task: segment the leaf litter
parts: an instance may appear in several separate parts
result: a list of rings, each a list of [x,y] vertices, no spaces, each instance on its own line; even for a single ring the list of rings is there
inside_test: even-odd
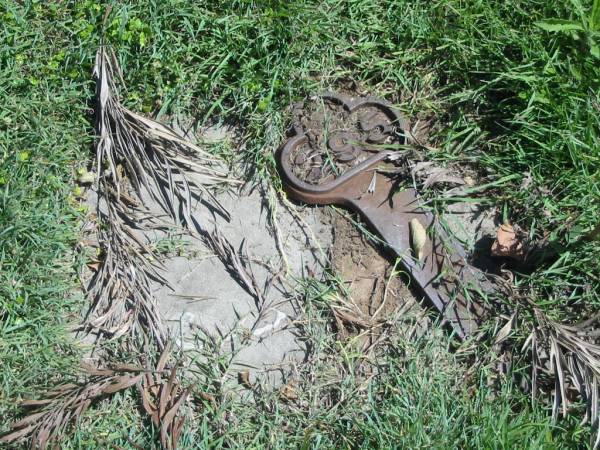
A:
[[[524,240],[525,238],[524,233],[518,231],[510,224],[506,223],[501,225],[498,229],[496,238],[491,247],[491,253],[493,256],[508,257],[518,260],[524,260],[526,255],[526,248]]]

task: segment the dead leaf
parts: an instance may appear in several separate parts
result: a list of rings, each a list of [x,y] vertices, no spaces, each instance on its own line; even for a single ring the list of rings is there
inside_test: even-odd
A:
[[[410,220],[409,224],[411,240],[411,244],[413,251],[414,257],[419,261],[421,261],[423,256],[423,249],[427,240],[426,231],[422,224],[420,223],[418,219],[414,218]]]
[[[171,369],[167,370],[166,366],[171,354],[170,349],[172,345],[168,341],[153,371],[147,360],[145,374],[141,375],[141,382],[138,386],[142,402],[142,406],[154,424],[160,428],[160,440],[162,448],[166,450],[175,450],[186,418],[181,406],[186,402],[187,398],[192,391],[191,387],[184,388],[177,377],[177,365],[173,365]]]
[[[250,381],[250,374],[248,369],[238,372],[238,382],[244,386],[249,389],[252,389],[252,385]]]
[[[194,400],[198,403],[201,403],[202,400],[208,402],[212,404],[216,404],[216,398],[212,395],[202,391],[195,391],[193,392],[193,396]]]
[[[101,263],[100,261],[93,261],[95,262],[90,262],[86,264],[89,269],[97,273],[100,267]]]
[[[124,376],[112,383],[108,385],[103,388],[102,392],[106,394],[112,394],[128,388],[138,383],[142,379],[143,375],[141,374],[134,376],[128,377]]]
[[[298,393],[295,387],[296,383],[292,380],[290,380],[287,384],[281,387],[280,392],[281,397],[286,400],[293,401],[297,400],[299,397]]]
[[[495,344],[499,344],[503,342],[507,339],[511,332],[514,326],[517,314],[516,312],[512,314],[512,315],[507,322],[500,330],[496,336],[495,340]]]
[[[410,173],[414,176],[418,174],[418,173],[430,168],[434,163],[430,161],[423,161],[416,163],[413,167]]]
[[[464,185],[465,181],[460,177],[451,175],[449,170],[440,168],[435,168],[437,169],[428,176],[423,184],[423,189],[426,189],[436,184],[445,183],[459,185]]]
[[[466,183],[463,178],[452,174],[451,170],[447,168],[434,166],[434,163],[430,161],[425,161],[423,162],[419,162],[415,164],[411,171],[413,177],[417,176],[425,180],[423,183],[423,189],[426,189],[436,184],[445,183],[463,185]]]
[[[82,367],[87,376],[85,381],[61,385],[47,392],[43,398],[27,400],[21,403],[22,407],[26,408],[32,412],[11,425],[7,434],[0,435],[0,444],[16,444],[27,439],[33,448],[45,449],[48,444],[58,444],[64,436],[64,430],[70,424],[76,423],[92,403],[106,396],[126,389],[141,380],[143,375],[120,374],[110,369],[97,368],[83,362]]]
[[[517,260],[523,260],[525,256],[525,247],[523,241],[518,237],[516,232],[512,225],[508,224],[502,224],[498,230],[497,237],[492,246],[491,253],[493,256],[506,257],[510,257]]]
[[[334,315],[335,319],[340,321],[341,325],[341,329],[345,330],[344,324],[348,324],[363,329],[367,329],[372,328],[374,324],[370,322],[367,318],[361,318],[356,315],[344,310],[340,307],[332,306],[331,309]]]

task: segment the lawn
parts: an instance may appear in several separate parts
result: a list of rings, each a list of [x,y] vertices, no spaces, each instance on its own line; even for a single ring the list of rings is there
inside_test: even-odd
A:
[[[573,0],[398,0],[198,1],[178,0],[114,1],[0,1],[0,364],[0,434],[19,413],[18,401],[35,396],[53,384],[74,378],[82,349],[67,330],[78,322],[85,301],[78,289],[81,225],[86,212],[76,180],[79,168],[89,169],[93,162],[94,57],[102,36],[116,49],[127,88],[123,101],[132,110],[160,119],[179,115],[202,123],[228,122],[242,129],[243,158],[248,164],[247,180],[280,187],[272,154],[283,139],[291,104],[315,92],[354,86],[395,103],[411,120],[431,120],[426,158],[471,169],[489,189],[476,193],[478,200],[499,207],[505,218],[525,229],[532,241],[545,243],[556,257],[514,277],[518,290],[553,320],[572,323],[594,316],[600,307],[600,241],[591,232],[598,224],[600,193],[600,2]],[[547,395],[534,400],[514,380],[530,375],[526,356],[520,359],[512,375],[490,387],[491,366],[481,365],[473,373],[458,353],[447,352],[450,338],[436,333],[428,339],[393,341],[383,358],[385,372],[367,386],[350,377],[334,389],[326,379],[307,390],[303,407],[290,407],[269,394],[248,405],[229,399],[196,410],[181,439],[180,448],[449,448],[575,447],[589,445],[590,426],[580,423],[579,405],[568,418],[552,422]],[[137,409],[136,392],[130,391],[96,405],[62,446],[66,448],[151,447],[157,433]],[[327,308],[322,305],[327,284],[323,280],[305,285],[306,312],[318,323],[326,321]],[[307,331],[324,357],[314,363],[325,370],[342,343],[317,329]],[[198,382],[209,383],[219,375],[204,371]],[[526,332],[515,332],[515,348],[522,346]]]

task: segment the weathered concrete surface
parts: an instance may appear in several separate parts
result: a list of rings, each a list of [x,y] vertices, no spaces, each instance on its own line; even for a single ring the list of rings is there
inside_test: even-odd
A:
[[[251,382],[258,380],[277,385],[284,371],[305,356],[305,350],[292,323],[298,318],[294,290],[296,281],[308,272],[319,275],[325,262],[325,254],[331,242],[331,227],[319,221],[320,216],[315,208],[284,205],[271,190],[268,195],[257,186],[251,192],[232,189],[215,195],[218,201],[232,216],[228,222],[210,207],[212,200],[195,201],[192,215],[203,230],[209,232],[216,228],[237,250],[244,242],[243,255],[248,257],[250,267],[259,286],[264,289],[264,305],[257,305],[254,297],[243,288],[218,257],[212,253],[198,235],[183,234],[183,249],[178,256],[166,256],[162,259],[165,269],[163,276],[169,281],[169,288],[154,281],[152,287],[163,320],[176,343],[184,350],[196,350],[203,342],[198,336],[210,336],[221,343],[220,351],[234,357],[229,376],[235,379],[238,370],[249,369]],[[149,217],[154,217],[163,229],[154,228],[150,231],[133,230],[136,235],[152,247],[160,241],[167,239],[169,227],[176,234],[183,232],[168,217],[159,205],[146,193],[142,198]],[[174,125],[179,132],[202,144],[219,144],[233,138],[236,129],[221,126],[213,126],[186,133],[181,126]],[[97,207],[98,197],[93,188],[86,192],[86,200],[92,211]],[[202,177],[188,172],[188,180],[203,183]],[[92,274],[89,270],[83,277],[88,283]],[[94,230],[89,230],[91,240],[96,238]],[[91,336],[86,342],[93,343]]]
[[[228,222],[218,216],[213,216],[205,205],[197,204],[193,214],[208,231],[215,227],[238,249],[244,242],[244,253],[248,256],[251,268],[260,287],[265,289],[266,304],[261,308],[252,296],[238,283],[219,258],[212,254],[199,239],[189,239],[182,256],[173,257],[164,261],[167,268],[166,277],[173,289],[157,285],[156,292],[159,308],[175,339],[184,350],[194,349],[200,343],[195,334],[209,334],[223,339],[223,349],[234,353],[234,368],[249,369],[252,382],[263,374],[270,383],[277,383],[281,374],[270,369],[288,365],[303,358],[305,349],[294,333],[293,320],[297,317],[293,293],[294,279],[309,271],[320,273],[324,255],[311,235],[319,236],[320,245],[326,248],[331,238],[330,228],[318,221],[318,216],[313,208],[304,208],[293,215],[277,201],[276,229],[269,218],[266,200],[257,189],[252,194],[223,194],[218,196],[219,201],[229,212],[232,219]],[[276,231],[280,236],[282,253],[277,247]],[[157,233],[151,240],[159,238]]]

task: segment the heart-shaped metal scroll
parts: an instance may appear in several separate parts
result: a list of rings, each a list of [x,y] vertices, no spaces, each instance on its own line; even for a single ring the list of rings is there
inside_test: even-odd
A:
[[[474,333],[485,311],[482,300],[493,288],[482,272],[468,264],[464,249],[438,227],[433,215],[421,207],[419,197],[414,189],[396,190],[392,179],[380,172],[395,152],[392,147],[404,144],[407,123],[393,107],[384,101],[371,98],[358,98],[329,93],[313,99],[317,105],[303,114],[297,109],[293,135],[281,147],[278,154],[278,162],[285,188],[292,197],[310,204],[338,204],[357,211],[395,252],[408,272],[426,297],[460,338],[466,338]],[[417,260],[413,251],[409,226],[410,219],[416,219],[428,232],[428,237],[422,249],[422,258]]]

